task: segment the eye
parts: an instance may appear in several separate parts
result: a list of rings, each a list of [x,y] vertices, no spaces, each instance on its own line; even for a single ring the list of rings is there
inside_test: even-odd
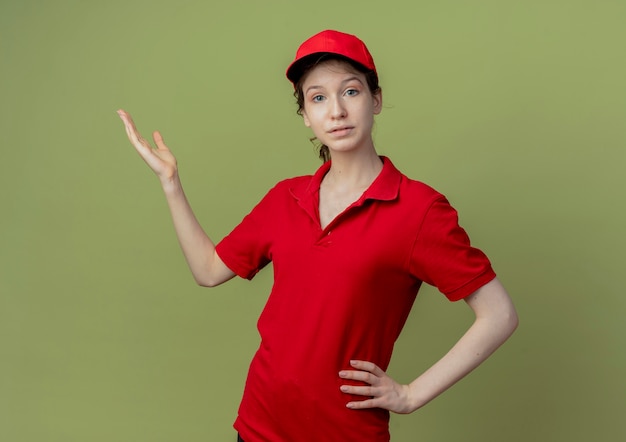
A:
[[[359,91],[355,89],[349,89],[344,93],[348,96],[354,96],[358,95]]]
[[[323,101],[324,97],[321,95],[316,95],[311,98],[311,100],[314,102],[319,102]]]

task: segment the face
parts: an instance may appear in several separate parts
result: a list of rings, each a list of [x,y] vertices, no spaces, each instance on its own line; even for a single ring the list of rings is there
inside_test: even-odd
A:
[[[304,102],[302,113],[305,125],[311,129],[318,140],[330,148],[331,153],[361,150],[373,148],[371,133],[375,115],[380,113],[382,106],[382,98],[380,92],[373,95],[370,91],[364,74],[356,71],[349,64],[335,60],[320,63],[307,73],[302,86]]]

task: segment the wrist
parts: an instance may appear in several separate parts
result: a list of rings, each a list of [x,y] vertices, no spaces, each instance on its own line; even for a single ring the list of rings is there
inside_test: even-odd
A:
[[[166,194],[177,193],[182,189],[182,185],[178,176],[178,174],[173,174],[172,176],[166,177],[159,177],[160,182],[163,190]]]
[[[419,388],[419,386],[412,383],[407,386],[407,404],[409,408],[408,413],[411,413],[421,408],[429,402],[432,398],[427,397],[424,393],[423,389]]]

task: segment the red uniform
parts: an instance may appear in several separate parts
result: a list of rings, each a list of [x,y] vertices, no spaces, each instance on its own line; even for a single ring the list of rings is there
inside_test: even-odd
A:
[[[277,184],[228,236],[217,245],[217,252],[226,265],[238,275],[250,279],[270,261],[274,264],[274,286],[258,322],[261,344],[252,361],[235,427],[246,442],[351,441],[389,441],[388,412],[382,409],[354,410],[346,408],[346,402],[365,398],[342,393],[338,387],[347,382],[339,378],[338,371],[351,368],[350,359],[371,361],[386,371],[394,344],[406,320],[422,281],[435,286],[452,301],[465,298],[495,277],[489,261],[481,251],[470,246],[469,238],[458,224],[457,213],[442,195],[426,185],[402,175],[386,157],[384,165],[380,174],[359,199],[338,216],[324,230],[320,226],[318,210],[320,183],[331,165],[327,162],[314,175],[288,179]]]

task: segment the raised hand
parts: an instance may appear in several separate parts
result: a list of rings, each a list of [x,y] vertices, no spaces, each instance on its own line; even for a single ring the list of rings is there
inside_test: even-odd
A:
[[[127,135],[131,143],[142,158],[155,173],[161,181],[169,181],[177,175],[177,160],[165,144],[161,135],[158,131],[153,132],[153,139],[156,145],[156,149],[153,149],[151,145],[140,135],[130,115],[122,109],[117,111],[124,124]]]
[[[357,395],[368,397],[362,401],[354,401],[347,403],[347,407],[353,409],[382,408],[397,413],[405,414],[415,411],[415,406],[411,404],[410,389],[408,385],[403,385],[399,384],[390,377],[380,368],[374,363],[365,361],[353,360],[349,362],[356,370],[342,370],[339,374],[340,378],[361,381],[370,385],[365,386],[343,385],[340,387],[342,392]]]

